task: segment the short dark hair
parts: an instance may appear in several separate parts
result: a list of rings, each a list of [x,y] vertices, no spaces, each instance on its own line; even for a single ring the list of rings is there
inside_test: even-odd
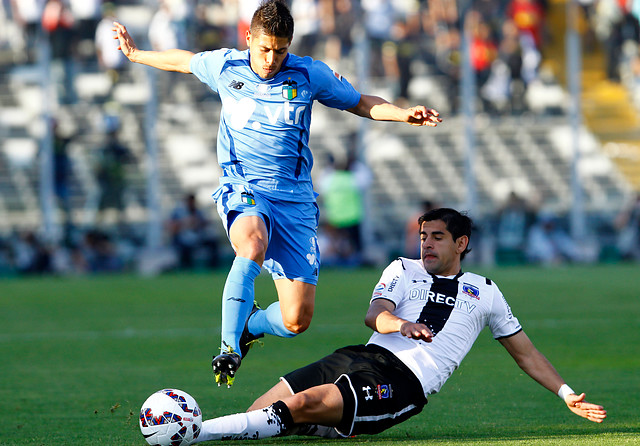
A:
[[[440,220],[444,222],[447,230],[452,234],[454,241],[462,236],[466,236],[470,241],[473,224],[472,220],[465,214],[450,208],[438,208],[429,211],[419,217],[418,222],[420,229],[425,221],[426,222]],[[468,244],[467,247],[463,253],[461,253],[460,259],[463,260],[466,254],[471,251]]]
[[[251,34],[261,32],[269,36],[285,38],[291,41],[293,37],[294,27],[294,20],[287,5],[281,0],[267,0],[262,2],[258,8],[254,13],[251,21],[250,28]]]

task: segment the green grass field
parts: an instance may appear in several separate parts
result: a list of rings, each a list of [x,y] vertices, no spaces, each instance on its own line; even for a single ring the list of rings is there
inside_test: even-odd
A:
[[[276,382],[280,375],[347,344],[365,342],[370,332],[362,323],[371,292],[380,274],[379,270],[322,270],[313,325],[305,334],[289,340],[266,338],[264,348],[254,348],[244,364],[232,389],[214,387],[209,361],[219,342],[220,295],[226,272],[141,278],[132,276],[107,276],[88,278],[0,279],[0,445],[145,445],[138,427],[138,409],[148,395],[163,387],[176,387],[191,393],[198,401],[206,418],[241,411]],[[517,268],[481,271],[498,283],[530,337],[576,391],[585,391],[589,400],[606,406],[610,416],[601,426],[571,414],[560,400],[524,375],[500,345],[485,330],[460,368],[420,415],[377,436],[366,436],[338,441],[350,445],[604,445],[640,444],[640,268],[637,264],[549,269]],[[263,275],[257,281],[257,298],[264,306],[273,300],[275,293],[271,279]],[[295,437],[258,441],[250,444],[317,444],[328,440]]]

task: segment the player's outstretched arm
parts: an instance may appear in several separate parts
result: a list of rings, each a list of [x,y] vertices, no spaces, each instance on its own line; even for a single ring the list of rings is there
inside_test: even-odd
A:
[[[346,110],[359,116],[379,121],[391,121],[404,122],[416,126],[426,126],[435,127],[441,120],[437,111],[421,105],[404,109],[396,106],[377,96],[362,95],[359,102],[355,107]]]
[[[190,61],[194,54],[189,51],[177,49],[173,49],[164,51],[144,51],[139,49],[124,25],[114,21],[112,30],[116,33],[114,39],[119,40],[119,48],[129,60],[133,62],[151,66],[166,71],[174,71],[184,73],[191,73],[190,66]]]
[[[606,410],[601,406],[584,401],[585,394],[577,395],[569,388],[550,362],[537,350],[523,330],[512,336],[499,340],[523,371],[547,389],[559,395],[565,402],[570,410],[576,414],[591,421],[601,423],[606,417]]]
[[[565,397],[565,402],[570,410],[577,415],[587,419],[592,422],[601,423],[603,422],[607,415],[606,410],[602,406],[585,401],[585,394],[576,395],[574,392]]]

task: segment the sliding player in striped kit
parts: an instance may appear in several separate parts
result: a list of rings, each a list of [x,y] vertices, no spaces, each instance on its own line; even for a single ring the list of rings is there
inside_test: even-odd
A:
[[[483,328],[487,327],[525,372],[544,387],[560,396],[571,411],[593,422],[602,422],[607,416],[602,406],[585,402],[585,394],[575,394],[550,363],[532,344],[495,283],[484,277],[461,270],[461,260],[469,250],[472,223],[468,217],[452,209],[431,210],[420,217],[421,260],[400,258],[387,267],[373,292],[365,322],[374,332],[367,344],[345,347],[316,362],[286,375],[276,385],[255,401],[248,412],[205,421],[198,441],[259,438],[281,435],[304,434],[331,437],[378,433],[419,413],[427,402],[429,395],[436,393],[458,367]]]

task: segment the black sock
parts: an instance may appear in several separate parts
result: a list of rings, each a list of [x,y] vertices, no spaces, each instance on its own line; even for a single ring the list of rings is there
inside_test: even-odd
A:
[[[293,418],[289,409],[285,403],[281,401],[278,401],[272,404],[272,406],[275,414],[279,417],[281,424],[281,435],[287,435],[287,430],[294,426]]]

